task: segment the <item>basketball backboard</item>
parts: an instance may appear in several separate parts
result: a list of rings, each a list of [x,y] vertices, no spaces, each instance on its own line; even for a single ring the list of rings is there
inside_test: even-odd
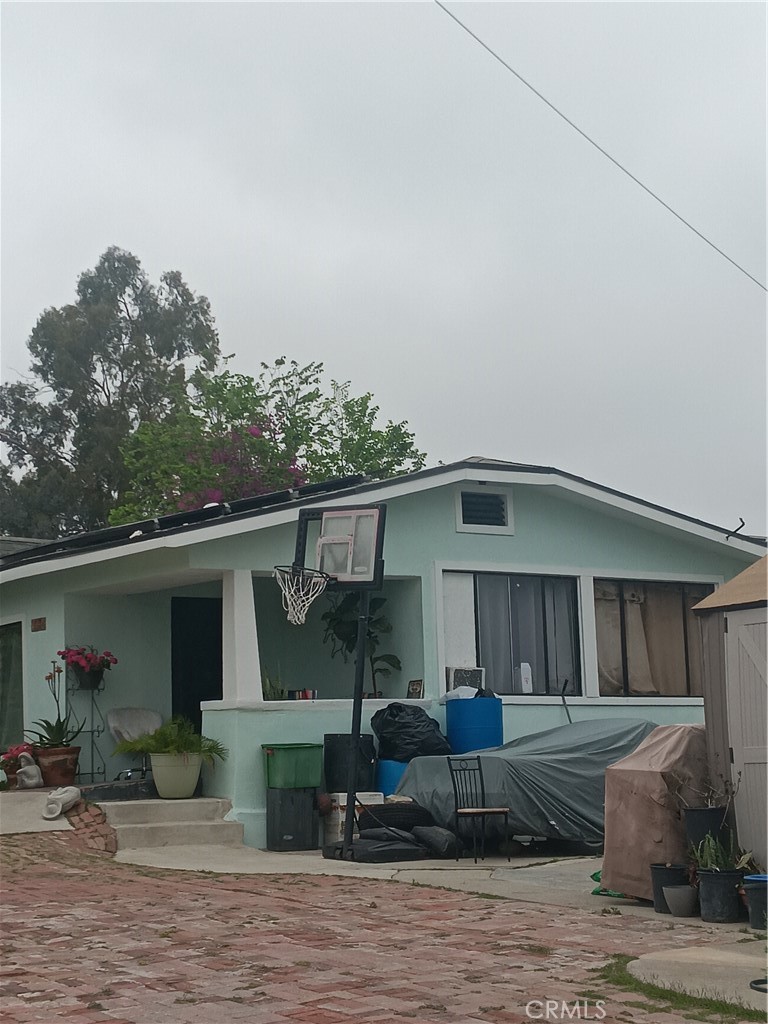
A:
[[[380,589],[383,578],[383,543],[386,506],[381,504],[366,506],[300,510],[294,564],[303,565],[322,571],[332,577],[330,585],[345,589]],[[308,560],[308,547],[312,554]]]

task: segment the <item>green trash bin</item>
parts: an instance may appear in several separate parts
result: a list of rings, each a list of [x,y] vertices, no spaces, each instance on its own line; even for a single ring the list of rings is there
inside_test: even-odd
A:
[[[262,744],[266,781],[267,788],[280,789],[318,788],[322,782],[323,744],[297,743],[299,744]]]

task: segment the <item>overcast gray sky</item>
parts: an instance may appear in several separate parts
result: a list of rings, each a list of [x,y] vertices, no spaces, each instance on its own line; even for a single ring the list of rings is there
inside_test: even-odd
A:
[[[28,368],[26,341],[41,310],[73,301],[76,279],[111,244],[133,251],[154,281],[162,270],[179,269],[191,287],[211,299],[224,353],[235,352],[232,368],[250,374],[279,355],[324,362],[331,376],[374,393],[386,418],[408,419],[431,464],[476,455],[556,466],[721,525],[764,531],[766,430],[765,293],[642,191],[557,117],[433,3],[5,3],[2,10],[3,119],[2,368],[5,380]],[[449,8],[561,110],[734,260],[766,282],[766,7],[761,3],[688,3],[454,3]]]

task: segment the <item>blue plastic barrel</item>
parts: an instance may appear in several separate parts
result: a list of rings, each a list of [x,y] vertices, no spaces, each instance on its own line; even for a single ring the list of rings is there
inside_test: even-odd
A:
[[[457,754],[499,746],[503,744],[503,704],[501,698],[476,697],[465,699],[453,699],[446,702],[446,731],[449,744],[453,753]]]
[[[407,762],[401,762],[389,760],[378,760],[376,770],[376,791],[383,793],[385,797],[394,793],[404,773],[408,766]]]

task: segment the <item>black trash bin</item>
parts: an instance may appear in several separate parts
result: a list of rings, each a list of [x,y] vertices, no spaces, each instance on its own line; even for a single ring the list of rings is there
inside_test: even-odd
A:
[[[347,792],[350,757],[351,734],[324,734],[324,766],[326,791],[330,793]],[[356,792],[370,792],[374,790],[374,778],[376,755],[373,734],[362,734],[359,739],[355,785]]]
[[[319,846],[319,815],[316,798],[317,788],[267,788],[267,850],[277,852],[316,850]]]

